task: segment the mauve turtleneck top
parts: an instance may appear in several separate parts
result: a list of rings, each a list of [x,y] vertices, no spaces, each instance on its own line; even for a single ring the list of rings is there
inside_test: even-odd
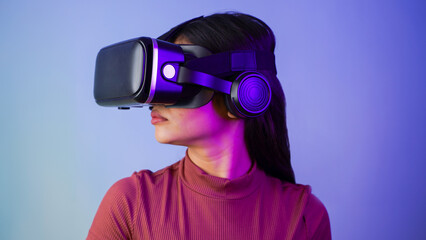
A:
[[[312,194],[309,186],[297,184],[283,183],[278,179],[268,176],[254,165],[247,174],[232,180],[211,176],[198,167],[187,156],[180,161],[154,173],[145,169],[115,183],[107,192],[100,205],[86,239],[153,239],[157,240],[188,239],[216,240],[225,239],[235,240],[244,239],[331,239],[330,225],[327,212],[323,204]]]

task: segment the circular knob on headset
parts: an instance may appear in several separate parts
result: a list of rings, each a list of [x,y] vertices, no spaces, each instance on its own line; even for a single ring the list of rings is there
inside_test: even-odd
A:
[[[229,111],[236,116],[242,118],[252,117],[256,117],[264,113],[268,107],[271,99],[271,91],[270,86],[265,76],[257,72],[242,72],[235,80],[232,85],[230,94],[225,101]]]
[[[162,72],[165,78],[170,79],[174,78],[175,77],[176,71],[175,67],[171,64],[167,64],[163,67]]]

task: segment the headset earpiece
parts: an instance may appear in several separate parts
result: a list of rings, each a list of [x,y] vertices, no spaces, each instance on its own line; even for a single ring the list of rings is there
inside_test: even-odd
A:
[[[271,99],[271,90],[268,81],[264,75],[257,72],[243,72],[233,81],[230,94],[225,96],[225,103],[229,111],[234,115],[240,118],[256,117],[264,113],[268,107]]]

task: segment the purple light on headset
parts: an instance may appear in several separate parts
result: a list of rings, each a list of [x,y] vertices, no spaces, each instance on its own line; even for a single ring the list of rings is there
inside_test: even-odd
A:
[[[260,114],[264,112],[270,104],[271,96],[270,86],[268,82],[257,73],[246,73],[242,74],[245,75],[239,83],[237,94],[237,98],[233,97],[235,104],[240,105],[242,109],[246,111],[251,114]]]

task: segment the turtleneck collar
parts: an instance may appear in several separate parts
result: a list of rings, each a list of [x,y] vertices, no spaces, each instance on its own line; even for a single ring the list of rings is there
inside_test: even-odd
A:
[[[257,189],[263,182],[265,178],[265,174],[256,167],[256,163],[254,163],[250,170],[246,174],[232,180],[224,178],[217,177],[210,175],[196,165],[186,154],[185,158],[180,163],[180,167],[179,174],[184,184],[189,188],[203,195],[214,198],[229,199],[237,199],[246,197]]]

